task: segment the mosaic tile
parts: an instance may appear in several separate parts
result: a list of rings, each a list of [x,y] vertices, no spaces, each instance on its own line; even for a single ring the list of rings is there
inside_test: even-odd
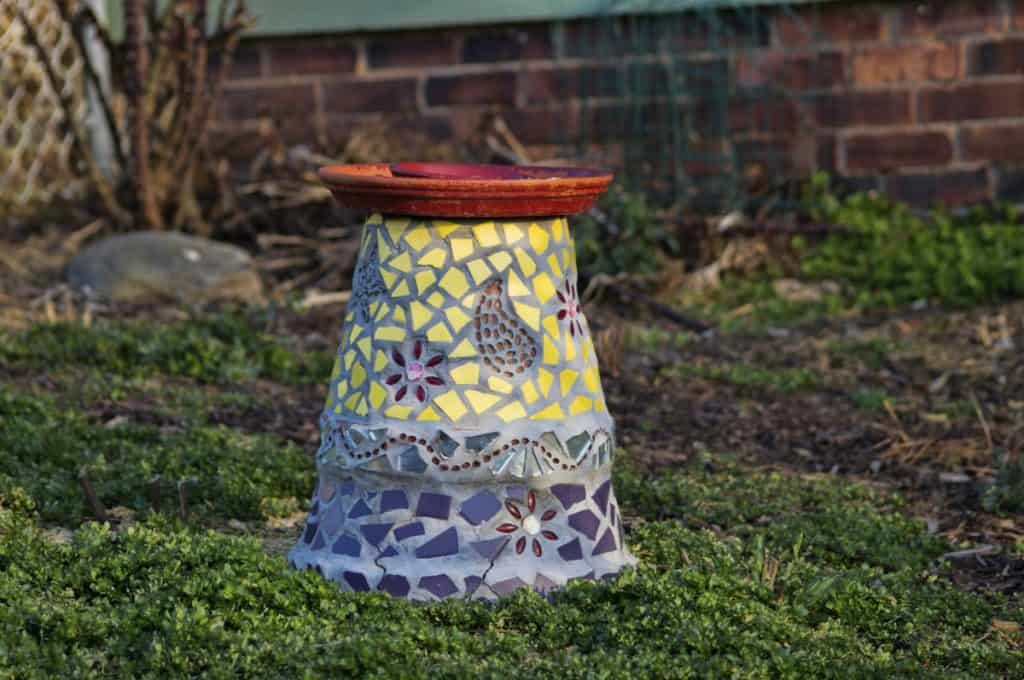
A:
[[[486,489],[480,491],[462,503],[460,510],[460,514],[471,524],[475,526],[492,518],[502,508],[501,504],[493,492]]]
[[[398,457],[399,471],[417,474],[424,472],[427,468],[427,463],[422,458],[417,447],[411,446],[407,447]]]
[[[586,490],[584,485],[580,484],[565,484],[556,484],[550,487],[549,491],[555,496],[566,510],[578,503],[586,499]]]
[[[421,578],[418,585],[440,599],[443,599],[457,592],[458,588],[449,576],[442,574],[427,576]]]
[[[494,432],[490,432],[467,437],[464,442],[464,446],[471,452],[478,453],[482,451],[492,444],[498,437],[500,433]]]
[[[360,499],[359,498],[349,511],[348,516],[351,519],[357,519],[372,514],[373,510],[369,506],[364,500]]]
[[[359,557],[361,553],[361,545],[357,538],[346,535],[342,535],[337,538],[332,546],[331,550],[334,554],[345,555],[352,557]]]
[[[603,516],[607,514],[609,496],[611,488],[611,480],[607,480],[600,485],[596,491],[592,494],[592,498]]]
[[[370,523],[359,526],[360,531],[369,543],[376,546],[388,535],[394,523]]]
[[[574,539],[561,546],[557,549],[561,558],[567,562],[576,561],[583,559],[582,547],[578,538],[574,538]]]
[[[595,540],[600,524],[600,520],[594,513],[589,510],[583,510],[569,516],[569,525],[591,540]]]
[[[533,588],[536,591],[543,594],[549,593],[558,587],[558,583],[539,572],[534,579]]]
[[[410,592],[410,585],[408,579],[403,576],[391,574],[387,574],[381,579],[377,589],[381,591],[386,592],[395,597],[405,597]]]
[[[360,592],[367,592],[370,590],[370,586],[364,574],[359,572],[349,571],[344,571],[342,575],[345,581],[353,591]]]
[[[303,542],[308,544],[312,542],[314,536],[317,532],[318,524],[314,522],[308,522],[303,534],[302,539]]]
[[[400,542],[412,537],[424,535],[426,533],[422,522],[416,521],[401,526],[394,529],[394,535],[396,540]]]
[[[546,230],[536,223],[529,225],[529,240],[532,250],[538,254],[543,254],[547,249],[549,245],[549,236]]]
[[[408,509],[408,498],[406,492],[402,490],[386,490],[381,493],[380,510],[382,513],[398,509]]]
[[[416,515],[441,519],[448,519],[450,512],[452,498],[448,495],[426,492],[422,492],[419,497],[416,510]]]
[[[518,577],[514,577],[497,582],[489,587],[499,596],[505,596],[511,594],[521,588],[527,587],[528,584]]]
[[[495,560],[509,542],[509,538],[499,537],[497,538],[473,542],[469,544],[477,553],[487,561],[491,561]]]
[[[453,526],[445,530],[416,549],[415,554],[418,559],[430,559],[452,555],[459,552],[458,530]]]
[[[439,431],[434,445],[443,458],[451,458],[459,448],[458,442],[443,431]]]
[[[591,555],[599,555],[611,552],[617,549],[615,534],[613,530],[610,528],[605,531],[600,540],[595,546]]]
[[[494,222],[485,222],[473,226],[473,234],[480,245],[485,248],[495,247],[502,244],[497,228]]]

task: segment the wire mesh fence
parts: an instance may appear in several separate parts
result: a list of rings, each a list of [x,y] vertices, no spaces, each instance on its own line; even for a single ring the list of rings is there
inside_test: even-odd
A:
[[[62,20],[52,3],[45,0],[0,0],[0,99],[4,104],[0,109],[0,204],[24,205],[45,200],[74,189],[73,141],[61,107],[61,99],[69,102],[75,115],[83,120],[89,113],[82,75],[83,63],[70,29]],[[55,90],[47,76],[44,65],[28,39],[22,17],[28,20],[43,48],[51,55],[50,61],[60,88]]]

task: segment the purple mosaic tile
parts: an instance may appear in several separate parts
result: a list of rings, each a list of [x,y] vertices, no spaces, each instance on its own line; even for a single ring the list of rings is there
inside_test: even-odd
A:
[[[455,527],[449,527],[439,535],[428,541],[416,549],[416,557],[420,559],[425,559],[434,558],[452,555],[459,552],[459,544],[457,531]]]
[[[381,553],[378,558],[379,559],[387,558],[395,556],[399,554],[398,550],[392,545],[388,545]]]
[[[450,577],[444,574],[422,577],[419,582],[420,587],[425,589],[438,598],[443,599],[453,594],[459,590]]]
[[[484,581],[481,577],[473,575],[465,577],[465,591],[467,596],[472,596]]]
[[[380,510],[381,513],[397,509],[404,509],[408,508],[408,498],[404,490],[386,490],[381,493]]]
[[[323,531],[318,531],[315,538],[311,546],[311,550],[317,551],[323,549],[325,545],[325,541],[323,535]]]
[[[362,592],[366,592],[370,590],[370,586],[364,574],[358,572],[348,571],[343,572],[343,577],[347,584],[351,587],[353,591]]]
[[[451,504],[451,497],[447,495],[425,492],[420,494],[417,505],[416,511],[416,515],[446,520],[449,517]]]
[[[524,581],[517,577],[510,578],[500,581],[490,586],[493,591],[499,596],[504,596],[510,594],[519,589],[528,585]]]
[[[336,554],[358,557],[361,553],[361,543],[355,538],[348,535],[341,535],[334,543],[331,550]]]
[[[348,516],[351,520],[372,514],[372,509],[360,498],[353,506],[349,512]]]
[[[615,535],[613,529],[609,528],[605,532],[599,542],[595,546],[592,553],[592,557],[598,555],[614,551],[617,547]]]
[[[510,486],[506,488],[506,496],[510,499],[525,503],[527,495],[527,489],[523,486],[517,485],[515,486]]]
[[[376,546],[385,538],[391,529],[394,523],[373,523],[371,524],[364,524],[360,526],[360,531],[368,542]]]
[[[574,538],[574,539],[561,546],[557,549],[559,554],[564,561],[576,561],[583,558],[582,550],[580,542],[578,538]]]
[[[316,522],[308,522],[305,529],[302,539],[304,543],[309,544],[312,540],[317,531],[318,525]]]
[[[533,586],[534,590],[541,593],[547,593],[557,588],[558,584],[554,581],[539,572],[535,578]]]
[[[338,532],[344,522],[344,509],[340,501],[328,505],[321,519],[321,531],[328,535],[332,536]]]
[[[501,552],[510,539],[503,537],[473,542],[469,545],[486,560],[493,561]]]
[[[417,521],[400,526],[394,530],[394,536],[397,541],[403,541],[411,537],[424,535],[425,531],[422,523]]]
[[[595,502],[603,515],[607,514],[609,496],[611,488],[611,480],[609,479],[599,486],[592,496],[592,498]]]
[[[402,576],[390,574],[384,576],[378,586],[378,590],[384,591],[396,597],[404,597],[409,593],[410,587],[408,580]]]
[[[585,486],[578,484],[555,484],[550,489],[551,493],[560,501],[564,509],[568,510],[572,506],[586,498]]]
[[[471,524],[475,526],[490,519],[499,512],[502,506],[497,497],[491,491],[484,489],[462,503],[460,510],[460,514]]]
[[[594,513],[589,510],[583,510],[569,516],[569,525],[592,540],[596,538],[597,532],[600,525],[600,520]]]
[[[354,482],[350,481],[347,481],[338,486],[338,496],[347,496],[353,494],[356,490],[356,486]]]

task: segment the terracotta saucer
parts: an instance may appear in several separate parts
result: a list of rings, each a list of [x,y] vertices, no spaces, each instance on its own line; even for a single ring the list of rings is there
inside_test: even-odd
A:
[[[347,207],[373,210],[388,214],[442,217],[530,217],[571,215],[589,209],[612,181],[612,173],[607,170],[584,168],[426,163],[396,163],[392,164],[336,165],[321,168],[318,175],[339,203]]]

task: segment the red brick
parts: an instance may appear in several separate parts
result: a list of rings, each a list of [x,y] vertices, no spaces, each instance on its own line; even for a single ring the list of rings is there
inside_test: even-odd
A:
[[[262,76],[262,45],[251,41],[244,41],[239,44],[233,56],[227,79],[256,78]],[[210,56],[209,68],[211,73],[219,73],[221,60],[219,52]]]
[[[892,175],[886,178],[886,192],[891,198],[923,207],[929,207],[938,204],[946,206],[965,205],[989,200],[992,194],[986,169],[980,169],[973,171],[955,171],[931,174]]]
[[[315,99],[312,84],[295,84],[293,85],[279,85],[229,86],[224,89],[220,101],[221,117],[231,120],[241,120],[268,117],[279,119],[299,117],[306,119],[315,111]]]
[[[960,61],[958,45],[952,44],[900,47],[882,47],[859,53],[853,56],[853,81],[859,85],[878,86],[896,82],[915,81],[936,81],[956,79],[960,73]]]
[[[836,52],[823,52],[817,54],[791,57],[777,51],[762,50],[742,53],[738,55],[736,76],[738,85],[742,87],[761,87],[765,86],[801,91],[806,90],[828,88],[845,83],[844,60],[843,54]]]
[[[427,32],[405,32],[390,34],[377,34],[370,37],[366,49],[368,66],[372,69],[439,66],[450,65],[457,63],[457,35],[454,31],[439,31]]]
[[[728,104],[727,122],[729,133],[748,132],[772,132],[793,134],[798,131],[800,124],[800,108],[796,101],[780,96],[767,97],[763,96],[745,98],[741,96],[732,97]],[[701,102],[698,109],[701,114],[698,124],[704,127],[711,127],[712,131],[720,124],[717,118],[720,105],[717,101]]]
[[[880,7],[874,4],[865,4],[841,4],[826,6],[815,5],[795,10],[779,10],[775,15],[772,22],[774,38],[773,44],[788,47],[823,44],[863,42],[880,40],[884,34],[884,22]]]
[[[384,80],[350,80],[325,84],[323,90],[325,111],[330,114],[341,113],[402,112],[415,111],[417,107],[416,96],[416,80],[412,78],[401,78]]]
[[[969,160],[983,160],[1005,162],[1024,161],[1024,125],[1014,125],[1012,126],[991,126],[963,129],[961,136],[961,141],[964,157]]]
[[[427,81],[426,90],[427,105],[432,106],[468,106],[491,105],[514,106],[516,97],[516,74],[512,72],[488,73],[451,76],[433,76]]]
[[[949,136],[942,132],[907,132],[900,133],[851,136],[845,140],[845,163],[847,171],[890,171],[904,167],[922,167],[948,164],[953,159],[953,145]]]
[[[1012,74],[1021,74],[1024,70],[1024,39],[1017,38],[1003,41],[982,43],[971,46],[968,58],[969,70],[970,75],[978,76]]]
[[[300,42],[290,40],[286,42],[271,41],[266,44],[269,66],[269,75],[274,76],[320,74],[341,74],[354,72],[356,62],[356,50],[351,43],[339,40],[307,39]]]
[[[954,121],[1008,117],[1019,118],[1024,112],[1024,80],[1005,83],[971,83],[955,87],[937,90],[924,90],[919,93],[918,111],[921,122]]]
[[[558,103],[572,98],[607,97],[623,96],[624,86],[622,71],[613,67],[589,66],[589,67],[536,70],[523,71],[520,75],[520,83],[525,101],[529,103]]]
[[[548,23],[534,26],[506,27],[498,29],[488,29],[464,35],[462,50],[462,61],[468,63],[481,63],[546,59],[553,57],[550,29]]]
[[[998,0],[918,0],[914,2],[903,3],[900,9],[900,24],[904,35],[915,37],[942,37],[946,36],[996,32],[1004,29],[1005,21],[1003,3]]]
[[[908,92],[900,91],[879,91],[877,92],[854,92],[820,96],[815,103],[816,117],[819,124],[826,127],[841,127],[903,124],[910,122],[910,96]]]

